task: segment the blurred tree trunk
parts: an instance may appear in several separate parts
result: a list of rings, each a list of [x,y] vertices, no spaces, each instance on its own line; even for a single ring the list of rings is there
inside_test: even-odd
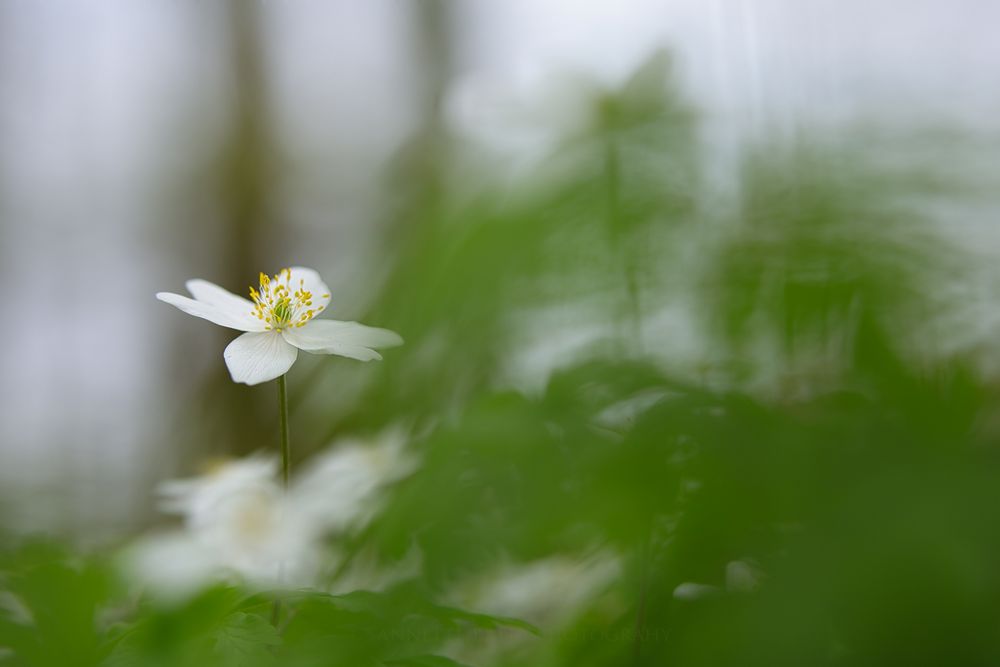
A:
[[[245,293],[260,271],[277,272],[280,253],[268,251],[280,237],[272,213],[273,172],[273,149],[265,67],[266,50],[261,31],[259,4],[253,1],[227,0],[223,19],[230,38],[221,42],[227,47],[233,83],[229,130],[220,145],[213,182],[219,207],[219,274],[225,286],[241,294]],[[277,442],[276,399],[267,390],[271,387],[250,388],[232,383],[227,375],[219,374],[204,389],[205,395],[215,403],[209,409],[208,420],[216,420],[216,441],[208,445],[217,454],[240,455],[259,450],[270,450]],[[220,345],[228,344],[233,331],[220,331]]]
[[[230,135],[221,152],[221,200],[224,211],[222,221],[225,226],[225,246],[222,254],[227,276],[235,286],[253,280],[261,269],[276,271],[281,267],[269,267],[274,258],[263,251],[271,239],[265,237],[273,233],[270,207],[272,184],[271,174],[272,152],[267,84],[264,73],[264,57],[258,3],[241,0],[228,0],[227,9],[231,31],[230,54],[235,84]]]
[[[269,237],[276,234],[271,213],[273,182],[271,177],[272,155],[267,83],[264,73],[265,50],[263,45],[258,2],[243,0],[228,0],[227,11],[231,33],[230,50],[235,86],[232,113],[232,125],[228,142],[222,146],[220,183],[224,230],[222,256],[227,285],[247,289],[261,270],[275,272],[280,267],[270,266],[277,260],[273,253],[264,252],[275,239]],[[272,396],[227,382],[223,390],[231,426],[227,451],[234,454],[246,454],[277,442],[277,431],[269,427],[276,423],[275,401],[264,401]],[[274,430],[274,438],[267,437]]]

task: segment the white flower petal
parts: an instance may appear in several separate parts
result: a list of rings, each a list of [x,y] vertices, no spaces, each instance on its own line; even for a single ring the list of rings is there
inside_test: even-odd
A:
[[[309,352],[339,355],[365,361],[380,360],[381,356],[373,349],[400,345],[403,341],[399,335],[389,330],[366,326],[358,323],[332,320],[313,320],[301,328],[286,329],[282,334],[288,342],[298,348]]]
[[[753,565],[741,560],[735,560],[728,563],[725,570],[726,586],[727,590],[733,592],[751,592],[757,589],[760,583],[761,577],[761,573]]]
[[[293,290],[300,288],[312,293],[312,307],[318,312],[326,308],[330,300],[330,290],[315,270],[303,267],[292,267],[290,270],[291,277],[289,283]]]
[[[191,315],[205,319],[221,326],[242,331],[260,331],[264,326],[247,312],[246,316],[236,316],[230,311],[221,309],[216,306],[173,293],[160,292],[156,294],[156,298],[169,304]]]
[[[673,597],[678,600],[690,601],[699,600],[716,597],[721,594],[720,589],[714,586],[691,582],[685,582],[678,585],[673,592]]]
[[[137,583],[148,587],[156,600],[162,603],[175,604],[184,601],[212,583],[220,575],[220,566],[215,555],[198,542],[193,536],[183,532],[171,532],[144,537],[124,552],[121,563],[125,574]]]
[[[234,381],[253,385],[274,379],[286,373],[297,358],[297,349],[287,343],[278,332],[250,332],[239,336],[228,345],[224,353],[224,359]]]
[[[317,524],[331,530],[343,530],[355,524],[363,523],[378,510],[379,491],[385,486],[413,472],[419,463],[411,452],[405,451],[406,437],[403,429],[395,428],[385,431],[372,441],[353,439],[341,440],[311,460],[307,467],[299,471],[295,483],[290,492],[290,497],[297,511]]]
[[[160,508],[184,517],[184,535],[195,546],[211,557],[217,566],[211,575],[220,580],[237,575],[251,585],[269,588],[314,585],[314,576],[319,564],[317,541],[325,529],[325,524],[319,522],[292,503],[277,480],[277,462],[274,458],[255,455],[244,459],[229,462],[207,474],[199,477],[163,482],[158,490],[165,502]],[[191,555],[179,550],[178,559]],[[169,566],[163,565],[169,575]]]
[[[199,279],[193,279],[186,282],[186,287],[195,299],[231,316],[233,320],[247,323],[244,331],[263,331],[266,324],[253,315],[254,305],[251,301],[228,291],[221,287],[211,282]]]
[[[157,488],[157,494],[160,498],[159,509],[163,512],[185,516],[191,523],[198,523],[203,513],[213,511],[219,503],[220,499],[238,490],[278,488],[276,484],[278,463],[275,458],[255,455],[239,460],[227,462],[210,473],[198,477],[166,480],[160,483]]]

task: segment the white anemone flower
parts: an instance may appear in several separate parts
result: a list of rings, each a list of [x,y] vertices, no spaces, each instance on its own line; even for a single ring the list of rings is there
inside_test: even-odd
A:
[[[551,627],[568,620],[579,606],[594,599],[614,581],[621,577],[622,559],[611,551],[599,551],[582,557],[556,555],[524,564],[506,563],[491,572],[459,584],[449,595],[450,601],[459,607],[479,609],[487,613],[524,619],[530,622]]]
[[[673,595],[674,599],[689,601],[698,600],[720,596],[724,593],[749,593],[758,589],[764,575],[756,566],[744,560],[736,560],[728,562],[725,569],[725,588],[693,582],[683,582],[675,588]]]
[[[156,598],[168,602],[183,599],[217,581],[240,581],[257,588],[314,586],[318,574],[333,554],[325,549],[325,538],[342,533],[363,524],[377,510],[383,489],[413,471],[418,461],[406,450],[403,430],[396,428],[385,431],[370,443],[355,439],[342,441],[307,465],[287,489],[279,483],[277,460],[259,455],[227,462],[198,477],[165,481],[158,486],[161,511],[181,517],[182,528],[148,536],[128,550],[124,564],[127,575],[147,586]]]
[[[127,566],[136,577],[147,583],[159,597],[183,597],[214,581],[234,578],[258,587],[309,585],[319,564],[319,543],[324,527],[297,509],[294,498],[283,490],[277,480],[277,462],[270,458],[253,457],[226,463],[203,476],[164,482],[159,486],[161,511],[182,516],[184,529],[149,537],[133,549]]]
[[[153,599],[172,605],[186,600],[221,578],[224,566],[212,552],[191,535],[183,531],[171,531],[147,535],[130,546],[124,553],[120,564],[124,573],[129,579],[139,582],[153,594]]]
[[[290,492],[295,501],[296,509],[332,532],[343,532],[364,524],[377,512],[382,491],[388,486],[413,472],[419,466],[416,456],[407,450],[405,433],[400,427],[388,428],[369,442],[354,438],[343,439],[333,443],[327,451],[315,459],[308,468],[301,473]]]
[[[187,313],[210,321],[221,326],[246,332],[231,342],[223,354],[233,381],[253,385],[272,380],[286,373],[295,361],[299,350],[320,354],[332,354],[364,361],[379,360],[383,357],[375,349],[401,345],[403,338],[390,330],[366,326],[356,322],[314,319],[327,307],[330,300],[329,290],[316,271],[301,267],[285,268],[273,276],[260,273],[258,288],[249,288],[252,301],[234,294],[208,281],[198,279],[190,280],[185,285],[194,298],[166,292],[156,293],[157,298]]]

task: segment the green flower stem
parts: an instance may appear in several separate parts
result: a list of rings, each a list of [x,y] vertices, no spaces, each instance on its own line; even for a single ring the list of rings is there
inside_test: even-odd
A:
[[[283,488],[287,489],[289,484],[290,468],[290,444],[288,420],[288,408],[286,375],[282,375],[277,379],[278,385],[280,444],[282,465],[282,482]],[[281,598],[279,594],[273,601],[271,622],[275,627],[279,626],[281,614]]]
[[[282,460],[282,482],[284,487],[287,488],[289,482],[290,462],[290,445],[288,421],[288,408],[287,397],[286,376],[283,375],[278,378],[278,391],[280,426],[281,456]]]

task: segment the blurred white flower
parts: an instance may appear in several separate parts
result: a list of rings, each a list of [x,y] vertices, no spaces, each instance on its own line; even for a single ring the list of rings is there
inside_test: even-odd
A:
[[[715,586],[690,582],[685,582],[678,585],[673,592],[673,597],[678,600],[690,601],[710,598],[721,594],[721,590]]]
[[[260,273],[259,288],[250,288],[251,301],[204,280],[189,280],[185,285],[194,298],[164,292],[156,293],[157,298],[187,313],[226,327],[246,332],[231,342],[225,351],[224,358],[233,380],[251,385],[275,379],[287,372],[296,359],[298,350],[321,354],[332,354],[366,361],[382,359],[375,349],[401,345],[403,339],[394,332],[353,322],[313,319],[326,308],[330,298],[329,290],[315,270],[301,267],[285,268],[273,277]]]
[[[335,443],[300,476],[291,491],[295,499],[296,509],[331,531],[341,531],[367,521],[378,508],[379,492],[387,485],[411,473],[416,468],[417,460],[412,453],[405,450],[406,438],[402,428],[393,428],[385,431],[370,444],[358,439],[346,439]]]
[[[725,573],[726,577],[726,587],[728,591],[741,593],[746,592],[751,592],[757,589],[763,576],[760,570],[744,560],[734,560],[727,564]]]
[[[277,466],[274,460],[258,457],[222,464],[205,476],[165,482],[160,487],[162,511],[182,516],[184,524],[181,530],[153,535],[142,540],[127,553],[125,567],[128,574],[148,585],[158,598],[181,599],[215,581],[240,580],[257,587],[294,586],[306,585],[314,578],[318,561],[318,541],[322,531],[295,509],[293,499],[283,491],[277,481]]]
[[[144,583],[155,599],[169,603],[182,601],[223,577],[222,566],[212,552],[199,543],[195,537],[185,532],[177,531],[150,535],[133,544],[124,554],[122,566],[125,575],[129,578]]]
[[[168,600],[181,599],[217,580],[238,580],[259,588],[308,586],[314,584],[323,562],[322,538],[360,524],[376,510],[380,489],[414,469],[415,460],[404,451],[405,438],[400,430],[390,430],[369,446],[356,439],[342,443],[310,464],[287,491],[280,487],[276,460],[257,456],[221,465],[208,474],[195,478],[166,481],[160,486],[161,510],[183,517],[183,529],[147,537],[126,553],[125,573],[146,584],[157,597]]]
[[[183,516],[188,533],[224,567],[251,582],[266,586],[288,583],[294,584],[307,582],[315,569],[315,544],[319,536],[319,526],[313,525],[295,506],[294,497],[282,490],[277,480],[278,467],[275,460],[258,457],[250,458],[226,464],[210,474],[193,479],[168,481],[161,485],[162,510]]]
[[[618,556],[610,552],[603,551],[581,558],[566,556],[554,556],[525,564],[509,564],[483,578],[462,584],[452,592],[452,600],[458,607],[480,610],[492,614],[523,619],[536,624],[550,627],[562,623],[582,604],[596,596],[621,575],[621,562]]]
[[[725,569],[725,588],[692,582],[685,582],[678,585],[673,592],[674,599],[690,601],[711,598],[725,593],[748,593],[757,589],[763,576],[762,572],[752,564],[744,560],[736,560],[728,562]]]

